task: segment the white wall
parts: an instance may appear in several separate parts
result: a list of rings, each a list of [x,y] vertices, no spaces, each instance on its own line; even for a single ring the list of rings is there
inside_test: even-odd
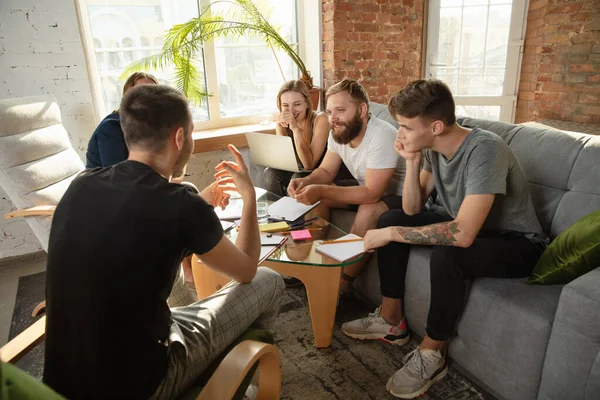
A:
[[[58,101],[62,113],[63,123],[70,135],[72,144],[84,160],[88,140],[95,127],[91,96],[73,0],[0,0],[0,99],[43,94],[53,94]],[[0,189],[0,259],[27,254],[42,250],[39,243],[24,220],[5,221],[1,216],[15,208],[4,192]],[[193,156],[187,171],[192,173],[190,180],[201,188],[207,185],[213,178],[214,166],[224,158],[231,159],[228,151],[217,151],[209,153],[204,153]],[[248,153],[245,148],[242,152],[247,160]]]
[[[71,137],[72,143],[79,153],[83,155],[90,134],[94,128],[92,105],[81,43],[76,18],[73,0],[0,0],[0,98],[7,98],[45,94],[51,94],[55,96],[60,106],[64,124]],[[0,217],[0,258],[22,255],[41,250],[40,245],[24,220],[7,221]],[[15,208],[0,188],[0,215]]]

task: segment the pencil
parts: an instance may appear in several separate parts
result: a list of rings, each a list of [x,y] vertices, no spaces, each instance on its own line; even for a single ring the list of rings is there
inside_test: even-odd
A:
[[[310,229],[306,229],[304,230],[313,231],[319,231],[323,229],[321,228],[308,228]],[[289,230],[291,231],[284,231],[278,233],[285,234],[289,234],[293,231]]]
[[[365,239],[361,238],[355,238],[351,239],[339,240],[325,241],[321,243],[323,244],[336,244],[352,242],[362,241]]]

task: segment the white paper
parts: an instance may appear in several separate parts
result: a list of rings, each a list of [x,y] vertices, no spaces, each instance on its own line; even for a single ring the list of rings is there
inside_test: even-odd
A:
[[[343,262],[360,254],[364,253],[364,240],[358,241],[345,243],[333,244],[335,243],[322,245],[317,247],[316,250],[333,258],[341,262]],[[356,239],[361,237],[353,234],[349,234],[335,240],[341,240]]]
[[[233,199],[231,198],[229,203],[227,207],[223,210],[219,207],[215,207],[215,212],[219,219],[230,220],[240,219],[242,215],[243,204],[243,200],[241,198]],[[255,186],[256,198],[257,200],[268,192],[264,189]]]
[[[277,218],[292,222],[298,219],[318,205],[321,202],[319,201],[312,205],[307,205],[297,202],[296,199],[287,196],[281,198],[270,205],[268,210],[270,218]]]

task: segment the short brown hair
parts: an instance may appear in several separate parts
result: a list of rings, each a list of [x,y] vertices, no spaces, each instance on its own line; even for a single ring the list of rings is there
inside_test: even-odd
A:
[[[435,79],[427,80],[416,80],[410,83],[399,92],[391,97],[388,104],[389,113],[394,117],[399,115],[408,118],[420,117],[425,120],[430,122],[440,120],[447,126],[453,125],[456,121],[455,110],[455,105],[452,94],[448,86],[442,81]]]
[[[366,91],[362,85],[358,81],[349,79],[343,79],[343,80],[335,84],[328,89],[325,95],[325,102],[327,102],[327,99],[332,95],[342,92],[347,92],[358,105],[364,102],[367,106],[367,111],[369,108],[369,97]]]
[[[126,92],[130,89],[135,86],[135,82],[139,80],[144,78],[152,80],[155,84],[159,84],[157,78],[152,75],[148,73],[142,72],[133,72],[127,79],[123,87],[123,96],[124,96]]]
[[[165,85],[140,85],[129,90],[123,98],[120,105],[120,121],[127,147],[136,147],[152,151],[159,152],[163,150],[173,130],[182,127],[186,130],[191,118],[187,99],[177,90]]]

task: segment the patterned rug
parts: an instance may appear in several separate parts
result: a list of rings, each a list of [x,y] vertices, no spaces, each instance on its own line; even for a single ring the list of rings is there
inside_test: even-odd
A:
[[[354,340],[343,335],[340,329],[342,322],[361,317],[374,310],[372,306],[355,298],[338,309],[332,343],[328,349],[317,349],[314,345],[314,338],[311,326],[306,292],[302,286],[286,290],[275,329],[276,345],[280,351],[282,362],[282,400],[327,399],[361,400],[366,399],[394,399],[386,392],[385,385],[390,376],[403,365],[402,358],[419,344],[414,339],[402,347],[391,346],[377,341],[369,342]],[[44,297],[45,272],[20,278],[16,303],[11,325],[10,336],[12,338],[32,323],[31,311]],[[473,399],[494,400],[491,396],[473,384],[452,367],[449,373],[442,381],[435,384],[420,400],[469,400]],[[43,343],[17,363],[19,367],[41,380],[43,368]]]

